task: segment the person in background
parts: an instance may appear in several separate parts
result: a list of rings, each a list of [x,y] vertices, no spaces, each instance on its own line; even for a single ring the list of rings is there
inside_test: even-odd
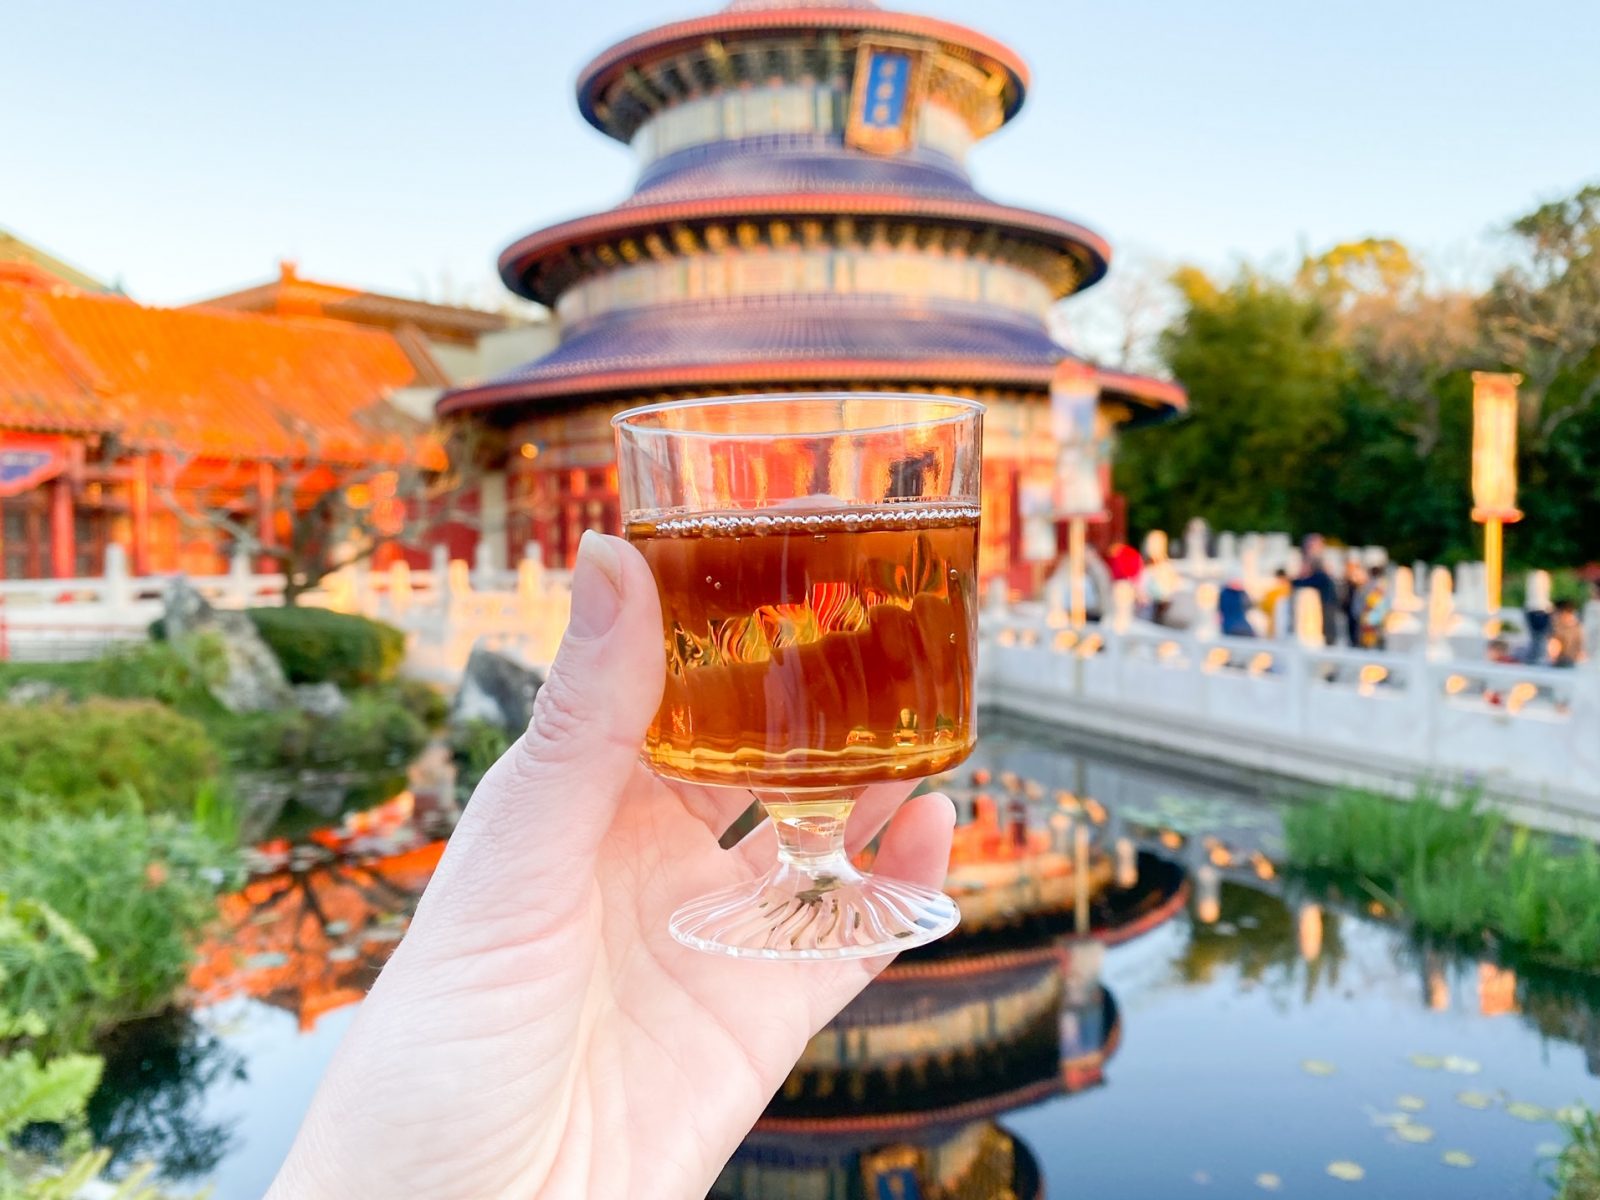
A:
[[[1363,647],[1363,618],[1364,602],[1369,580],[1368,572],[1358,557],[1352,554],[1347,558],[1344,578],[1339,586],[1339,600],[1345,623],[1345,630],[1349,646],[1353,648]]]
[[[1369,581],[1359,603],[1359,645],[1366,649],[1382,650],[1386,648],[1386,625],[1392,606],[1392,598],[1389,591],[1386,567],[1381,563],[1372,568]]]
[[[1312,588],[1320,598],[1324,641],[1329,646],[1337,644],[1339,601],[1337,588],[1324,563],[1325,542],[1321,534],[1312,534],[1307,536],[1303,544],[1303,566],[1300,576],[1293,581],[1293,588]]]
[[[1526,653],[1526,660],[1529,665],[1543,665],[1548,661],[1553,616],[1550,575],[1543,570],[1529,573],[1524,609],[1529,638]]]
[[[1288,600],[1292,592],[1292,587],[1286,569],[1280,568],[1275,571],[1272,584],[1262,597],[1261,606],[1267,622],[1268,637],[1277,637],[1280,633],[1279,617],[1280,605]],[[1292,615],[1288,610],[1284,610],[1282,620],[1283,627],[1292,626]]]
[[[1255,637],[1255,630],[1247,618],[1252,603],[1240,580],[1231,578],[1222,588],[1219,594],[1218,609],[1221,631],[1225,636],[1240,637]]]
[[[1560,667],[1573,667],[1586,659],[1584,628],[1575,604],[1571,599],[1564,599],[1556,602],[1552,624],[1551,651],[1554,665]]]

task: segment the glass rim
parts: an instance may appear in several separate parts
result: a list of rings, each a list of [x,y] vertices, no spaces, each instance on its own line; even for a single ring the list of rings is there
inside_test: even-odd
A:
[[[611,427],[618,432],[658,433],[675,437],[759,441],[783,438],[857,436],[885,434],[909,427],[905,422],[862,427],[762,432],[731,432],[724,430],[672,428],[639,423],[638,419],[669,411],[719,407],[759,407],[764,405],[823,400],[864,401],[912,401],[942,404],[957,411],[914,423],[918,429],[961,423],[986,413],[987,405],[966,397],[910,392],[815,391],[811,392],[755,393],[656,402],[627,409],[616,414],[610,420]]]

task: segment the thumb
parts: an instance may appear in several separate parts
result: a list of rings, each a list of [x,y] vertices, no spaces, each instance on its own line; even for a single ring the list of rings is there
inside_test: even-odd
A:
[[[623,539],[588,531],[582,536],[573,574],[571,620],[546,678],[537,694],[528,730],[484,776],[450,842],[434,883],[444,892],[470,891],[475,897],[522,895],[536,889],[577,902],[586,897],[592,857],[634,772],[643,738],[661,700],[665,674],[660,608],[654,580],[642,556]]]

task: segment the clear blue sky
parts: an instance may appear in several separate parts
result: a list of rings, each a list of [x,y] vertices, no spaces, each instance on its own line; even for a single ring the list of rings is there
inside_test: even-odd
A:
[[[619,37],[712,5],[639,0],[279,1],[259,4],[202,0],[8,0],[0,26],[0,224],[151,302],[177,302],[266,278],[282,256],[319,278],[411,294],[486,293],[499,248],[524,230],[616,202],[632,183],[630,154],[579,121],[571,93],[575,73],[592,53]],[[1279,0],[992,0],[918,0],[902,6],[971,24],[1017,47],[1030,62],[1036,83],[1021,118],[978,150],[972,164],[979,184],[994,197],[1072,216],[1141,254],[1221,266],[1239,257],[1287,263],[1298,250],[1370,234],[1395,235],[1443,259],[1481,271],[1486,238],[1511,215],[1600,177],[1600,9],[1593,0]]]

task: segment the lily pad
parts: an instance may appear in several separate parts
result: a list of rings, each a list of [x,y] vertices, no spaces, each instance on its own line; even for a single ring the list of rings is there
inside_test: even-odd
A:
[[[1301,1065],[1303,1071],[1312,1076],[1325,1077],[1334,1075],[1337,1069],[1333,1064],[1320,1060],[1304,1060]]]
[[[1557,1158],[1561,1156],[1565,1148],[1561,1143],[1546,1141],[1538,1144],[1535,1149],[1535,1155],[1540,1158]]]
[[[1332,1177],[1347,1182],[1358,1182],[1364,1179],[1366,1174],[1364,1168],[1352,1161],[1341,1160],[1327,1164],[1326,1173]]]
[[[1476,1161],[1472,1155],[1460,1150],[1448,1150],[1442,1154],[1441,1161],[1446,1165],[1458,1168],[1470,1168],[1475,1166]]]
[[[1443,1059],[1442,1066],[1447,1071],[1458,1074],[1475,1075],[1481,1071],[1481,1064],[1473,1060],[1451,1054]]]
[[[1267,1191],[1278,1191],[1282,1185],[1281,1177],[1274,1173],[1264,1172],[1256,1175],[1255,1182],[1256,1186]]]
[[[1491,1107],[1494,1099],[1486,1093],[1474,1091],[1464,1091],[1457,1094],[1456,1099],[1463,1106],[1476,1110],[1485,1110]]]
[[[1445,1060],[1441,1057],[1420,1053],[1413,1053],[1407,1057],[1411,1064],[1421,1069],[1428,1070],[1438,1070],[1444,1067]]]
[[[1405,1094],[1398,1097],[1396,1103],[1397,1107],[1406,1112],[1419,1112],[1426,1108],[1426,1101],[1421,1097],[1410,1094]]]
[[[1434,1138],[1435,1134],[1432,1128],[1422,1125],[1408,1122],[1395,1127],[1394,1132],[1403,1141],[1414,1144],[1423,1144],[1429,1142]]]
[[[1584,1105],[1569,1105],[1556,1110],[1554,1115],[1557,1120],[1564,1124],[1575,1124],[1585,1119],[1589,1111]]]
[[[1403,1112],[1384,1113],[1380,1112],[1369,1112],[1371,1119],[1374,1126],[1392,1129],[1410,1123],[1410,1115]]]
[[[1506,1113],[1519,1120],[1530,1122],[1542,1122],[1554,1119],[1555,1115],[1552,1111],[1542,1106],[1522,1101],[1513,1101],[1506,1104]]]

